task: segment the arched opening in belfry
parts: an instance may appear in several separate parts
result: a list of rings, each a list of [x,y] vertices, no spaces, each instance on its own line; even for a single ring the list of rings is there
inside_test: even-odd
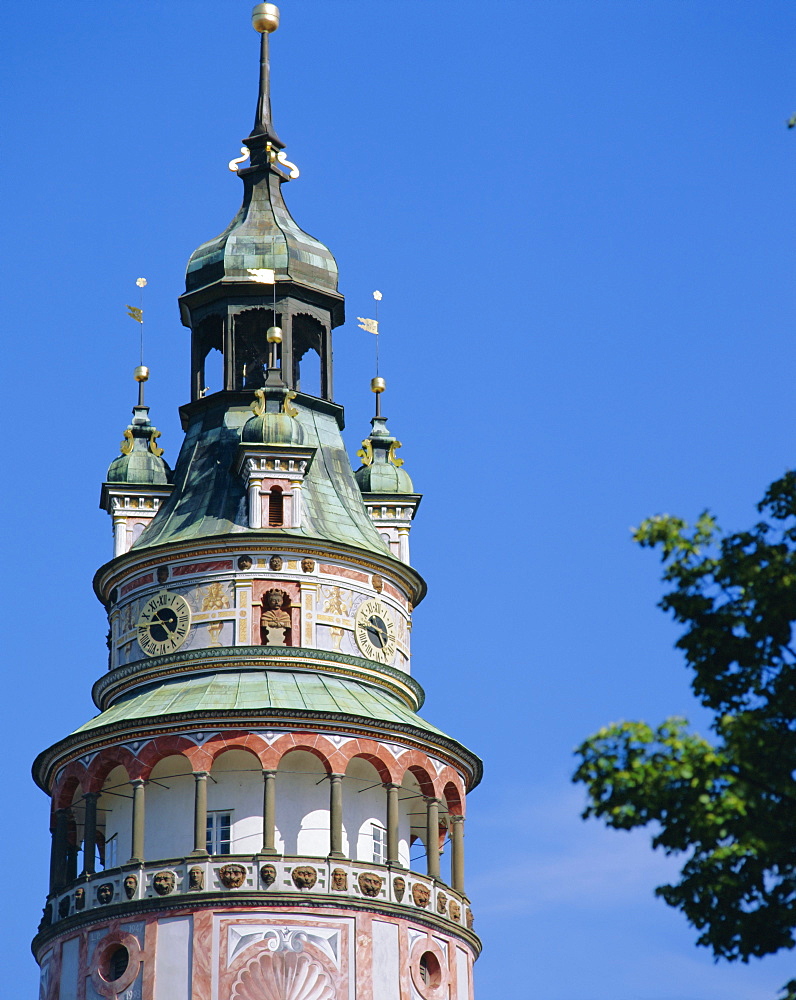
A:
[[[387,859],[386,794],[383,782],[384,778],[370,761],[356,756],[348,763],[343,784],[343,810],[344,826],[350,846],[352,859],[372,863],[385,864]]]
[[[322,397],[322,381],[321,360],[326,332],[322,324],[312,317],[300,313],[293,318],[292,332],[293,354],[293,384],[295,389],[312,396]]]
[[[193,398],[198,398],[224,389],[223,332],[223,318],[219,315],[211,315],[204,318],[193,331],[192,343],[193,365],[192,377],[193,385]]]
[[[267,340],[267,332],[270,327],[282,325],[280,313],[267,309],[258,307],[243,311],[234,317],[235,368],[234,381],[236,389],[257,389],[263,386],[269,362],[269,354],[270,346]]]

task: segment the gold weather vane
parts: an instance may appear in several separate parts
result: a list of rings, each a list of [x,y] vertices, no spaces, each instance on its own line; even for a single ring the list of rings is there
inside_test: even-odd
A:
[[[147,283],[147,278],[140,277],[136,280],[136,284],[140,290],[139,306],[126,305],[128,316],[140,324],[140,365],[143,366],[144,354],[144,321],[143,298],[143,290]]]

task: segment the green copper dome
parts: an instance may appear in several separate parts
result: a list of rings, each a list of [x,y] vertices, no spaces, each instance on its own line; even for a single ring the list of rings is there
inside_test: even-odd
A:
[[[370,436],[362,442],[362,449],[357,453],[363,460],[363,465],[353,474],[362,493],[394,494],[414,494],[412,479],[402,467],[404,462],[394,454],[402,445],[395,437],[391,436],[386,426],[386,418],[377,415],[371,422],[372,430]]]
[[[112,483],[163,485],[171,482],[171,469],[162,457],[163,449],[158,447],[155,442],[161,433],[150,423],[148,415],[149,408],[140,404],[133,409],[133,420],[125,431],[121,447],[122,454],[111,463],[108,470],[106,481]]]
[[[299,445],[304,444],[305,434],[296,417],[298,411],[290,405],[290,399],[296,396],[296,392],[291,392],[281,383],[275,384],[278,378],[277,371],[270,369],[265,387],[255,392],[256,401],[252,404],[253,415],[243,427],[241,433],[241,441],[246,444]]]

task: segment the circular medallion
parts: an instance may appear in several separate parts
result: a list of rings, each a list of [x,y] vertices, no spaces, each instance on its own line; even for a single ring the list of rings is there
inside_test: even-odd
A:
[[[395,626],[387,608],[380,600],[374,598],[363,601],[356,612],[355,623],[355,635],[357,644],[365,657],[387,664],[392,658],[396,647]]]
[[[174,651],[182,645],[189,633],[191,622],[191,610],[187,601],[179,594],[166,591],[162,591],[147,602],[142,611],[137,624],[137,636],[140,647],[149,655],[154,656],[166,654]]]

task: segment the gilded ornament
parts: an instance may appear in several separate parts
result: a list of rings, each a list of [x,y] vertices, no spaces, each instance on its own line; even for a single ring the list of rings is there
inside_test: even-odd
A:
[[[129,428],[124,431],[123,440],[120,444],[120,450],[123,455],[130,455],[133,449],[134,441],[132,432]]]
[[[263,389],[257,389],[254,394],[256,399],[251,403],[250,408],[257,417],[264,415],[266,411],[265,390]]]
[[[229,161],[228,165],[228,169],[233,172],[238,172],[240,165],[250,158],[250,152],[248,148],[242,145],[240,156]]]
[[[397,468],[399,468],[404,464],[404,460],[397,457],[395,453],[398,449],[402,447],[402,443],[399,441],[394,441],[391,445],[388,453],[387,460]]]
[[[368,897],[375,898],[380,894],[383,882],[382,878],[372,873],[364,872],[358,876],[358,885],[363,895]]]
[[[152,888],[157,894],[162,896],[167,895],[174,891],[176,883],[176,877],[174,872],[164,870],[154,875],[152,881]]]
[[[164,453],[164,449],[157,446],[156,447],[155,440],[161,436],[161,432],[156,430],[151,435],[149,443],[149,450],[155,457],[161,457]]]
[[[284,413],[289,416],[295,418],[298,414],[298,409],[290,404],[290,401],[297,396],[297,392],[291,390],[286,395],[284,399],[282,408]]]
[[[301,866],[293,869],[291,875],[292,879],[296,887],[300,889],[309,889],[313,888],[317,881],[317,872],[315,868],[310,866]]]
[[[213,622],[208,627],[208,632],[210,640],[209,646],[213,647],[219,647],[222,645],[220,638],[223,628],[223,622]]]
[[[356,452],[356,456],[362,458],[363,466],[368,467],[373,463],[373,448],[370,439],[363,440],[361,449]]]
[[[243,866],[238,864],[228,864],[219,869],[218,874],[220,880],[226,888],[238,888],[244,884],[247,872]]]

